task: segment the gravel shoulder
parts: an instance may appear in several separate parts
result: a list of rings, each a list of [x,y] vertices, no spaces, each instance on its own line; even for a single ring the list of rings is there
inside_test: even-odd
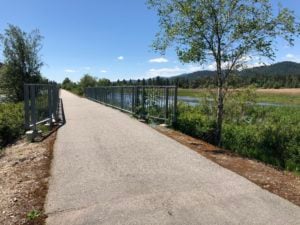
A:
[[[24,140],[20,140],[15,144],[3,150],[0,156],[0,225],[40,225],[44,223],[46,217],[44,213],[44,203],[48,188],[49,171],[52,155],[52,149],[56,134],[54,133],[42,142],[36,143],[29,143]],[[30,221],[27,217],[27,214],[33,210],[36,210],[40,215],[36,218]]]

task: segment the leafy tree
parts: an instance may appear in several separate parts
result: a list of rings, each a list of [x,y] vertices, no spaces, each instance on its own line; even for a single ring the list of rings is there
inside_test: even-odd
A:
[[[105,78],[100,78],[98,81],[98,85],[101,86],[110,86],[111,85],[111,81],[109,79]]]
[[[88,87],[93,87],[97,86],[97,78],[90,76],[92,75],[86,74],[80,79],[80,80],[79,84],[82,89],[83,90]]]
[[[4,34],[0,36],[3,46],[4,64],[1,69],[1,81],[2,89],[4,90],[7,97],[14,101],[22,101],[24,97],[23,91],[23,87],[24,83],[36,83],[41,81],[42,79],[40,72],[40,68],[41,68],[43,64],[40,58],[39,53],[42,47],[41,43],[42,37],[37,29],[29,33],[24,32],[18,26],[9,25]]]
[[[73,82],[67,77],[63,80],[62,84],[62,88],[68,90],[70,90],[76,86],[77,85]]]
[[[276,37],[281,36],[292,46],[295,34],[299,35],[300,27],[293,14],[289,9],[280,7],[277,16],[273,14],[272,6],[269,0],[148,0],[149,7],[157,10],[161,31],[157,34],[157,38],[153,45],[155,49],[163,53],[169,46],[175,46],[179,59],[183,62],[197,62],[202,64],[208,61],[214,61],[217,70],[216,77],[216,83],[218,88],[217,97],[218,104],[216,116],[217,124],[215,137],[216,144],[221,145],[221,135],[223,118],[224,100],[228,78],[233,72],[241,67],[245,62],[246,58],[255,54],[261,57],[265,57],[273,59],[275,55],[274,49],[272,46]]]

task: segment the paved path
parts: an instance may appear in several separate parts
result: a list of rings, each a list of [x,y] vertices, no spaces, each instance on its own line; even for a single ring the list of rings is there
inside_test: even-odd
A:
[[[264,190],[240,176],[219,166],[171,139],[157,132],[148,126],[135,120],[128,115],[85,99],[77,97],[67,92],[62,91],[67,124],[58,131],[57,140],[55,144],[49,191],[46,204],[47,224],[51,225],[128,224],[176,224],[180,225],[239,224],[245,225],[250,224],[295,225],[300,224],[300,208],[285,200]]]

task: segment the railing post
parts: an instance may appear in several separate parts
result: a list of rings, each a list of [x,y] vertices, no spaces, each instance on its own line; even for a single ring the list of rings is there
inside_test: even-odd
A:
[[[53,94],[52,98],[53,96],[54,111],[53,111],[55,122],[59,121],[58,120],[58,97],[59,99],[58,93],[58,89],[56,85],[51,85],[52,87]]]
[[[174,94],[173,110],[173,126],[176,122],[177,118],[177,93],[178,89],[176,84],[174,92]]]
[[[166,123],[168,119],[168,110],[169,100],[168,102],[169,98],[169,88],[167,87],[166,86],[164,92],[165,90],[165,119]]]
[[[30,86],[31,108],[31,120],[33,127],[33,134],[34,132],[33,137],[34,137],[37,131],[36,126],[37,119],[36,116],[36,104],[35,87],[37,86],[32,85],[34,86]]]
[[[132,110],[131,108],[132,113],[134,113],[135,101],[135,87],[132,87],[132,91],[131,89],[132,93],[132,107],[131,105]]]
[[[142,116],[144,119],[145,115],[145,88],[143,84],[142,91]]]
[[[124,89],[125,88],[121,87],[121,109],[125,108],[124,107]]]
[[[48,110],[49,124],[51,128],[52,122],[52,116],[54,112],[53,107],[54,103],[53,105],[54,102],[52,101],[55,100],[51,97],[53,97],[53,91],[51,85],[48,85]]]
[[[24,108],[25,114],[24,112],[25,116],[24,114],[25,120],[25,128],[26,130],[30,129],[30,123],[29,118],[30,120],[29,111],[30,111],[29,104],[29,86],[26,84],[24,84]]]
[[[138,85],[135,89],[135,113],[137,113],[137,111],[139,104],[139,88]]]

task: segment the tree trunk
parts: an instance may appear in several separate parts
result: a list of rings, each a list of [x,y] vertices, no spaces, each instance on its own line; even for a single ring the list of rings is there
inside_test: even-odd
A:
[[[223,79],[222,75],[221,62],[219,61],[217,61],[217,83],[218,89],[217,96],[218,100],[217,109],[216,128],[215,143],[216,144],[220,147],[221,146],[222,130],[223,117],[224,105],[223,101],[224,99]]]
[[[222,132],[223,114],[224,107],[223,100],[223,86],[221,85],[219,86],[218,87],[218,92],[217,96],[218,100],[217,110],[216,127],[216,132],[215,141],[216,143],[220,148],[221,144]]]

